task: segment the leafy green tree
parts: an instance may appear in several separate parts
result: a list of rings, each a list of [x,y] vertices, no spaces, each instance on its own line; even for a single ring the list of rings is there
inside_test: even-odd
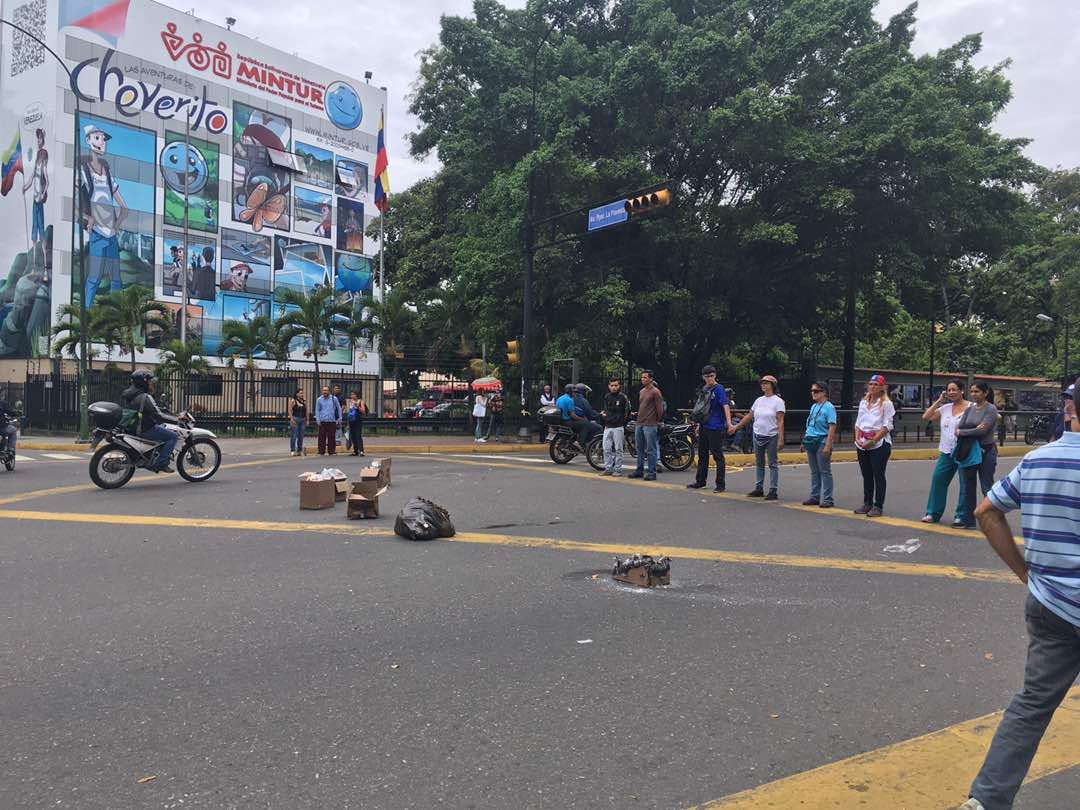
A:
[[[158,373],[164,378],[179,378],[180,384],[176,393],[175,407],[178,411],[184,408],[184,397],[188,382],[192,375],[208,374],[213,368],[204,356],[204,351],[201,341],[195,340],[186,343],[177,339],[172,339],[166,343],[161,354]]]
[[[352,315],[352,308],[349,304],[335,302],[332,288],[323,287],[308,294],[289,288],[279,287],[275,294],[278,304],[296,308],[287,310],[276,322],[280,330],[280,342],[288,347],[296,338],[306,341],[305,356],[311,356],[314,362],[316,389],[312,397],[312,402],[317,397],[321,379],[319,357],[326,353],[334,331],[346,328]]]
[[[227,359],[228,366],[235,368],[237,356],[244,360],[247,380],[242,377],[245,372],[241,372],[241,386],[247,388],[249,392],[246,397],[254,409],[256,395],[255,386],[256,354],[265,353],[268,342],[271,322],[268,316],[258,316],[249,321],[225,321],[222,328],[223,338],[219,351],[219,356]]]
[[[393,371],[396,390],[397,412],[401,412],[403,392],[407,386],[407,382],[402,373],[402,362],[405,358],[405,349],[415,336],[416,313],[409,305],[404,290],[392,289],[386,293],[385,301],[381,302],[373,298],[366,299],[363,306],[369,313],[364,325],[378,340],[380,351],[385,361],[389,361]]]
[[[165,334],[170,333],[173,323],[165,305],[153,299],[153,291],[143,287],[135,285],[95,299],[91,329],[92,334],[102,336],[106,342],[116,344],[122,352],[130,355],[132,373],[136,368],[136,354],[141,339],[151,328],[158,329]]]
[[[85,335],[82,326],[80,307],[72,304],[64,304],[57,308],[56,318],[51,329],[52,340],[51,345],[54,353],[58,358],[65,355],[71,359],[78,359],[84,337],[88,346],[87,368],[93,371],[93,359],[99,354],[93,347],[88,329]]]

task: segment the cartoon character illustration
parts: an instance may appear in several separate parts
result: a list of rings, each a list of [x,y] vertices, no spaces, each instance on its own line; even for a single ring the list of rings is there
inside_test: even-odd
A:
[[[214,268],[215,250],[212,245],[205,245],[200,254],[193,254],[191,266],[188,273],[188,281],[191,297],[199,300],[212,301],[216,300],[216,272]]]
[[[173,287],[179,289],[182,283],[182,275],[184,271],[184,249],[182,245],[173,245],[170,249],[172,263],[170,267],[168,285]]]
[[[216,221],[214,201],[207,199],[204,209],[204,215],[209,229],[216,230],[217,225]]]
[[[286,151],[283,139],[287,134],[289,125],[287,121],[260,111],[254,111],[234,148],[234,185],[240,186],[235,198],[238,208],[237,220],[251,224],[254,231],[261,231],[264,224],[288,229],[288,220],[285,216],[288,205],[288,195],[292,179],[289,172],[270,164],[267,149]]]
[[[37,148],[33,169],[22,188],[24,195],[33,185],[31,240],[33,244],[35,261],[40,251],[41,255],[41,264],[45,269],[45,278],[47,282],[51,263],[51,254],[44,249],[45,228],[44,217],[44,204],[47,200],[49,188],[48,167],[49,154],[45,148],[45,131],[39,127],[35,132]]]
[[[316,226],[315,235],[324,238],[330,238],[332,229],[332,209],[331,205],[327,203],[323,203],[320,207],[322,215],[321,222]]]
[[[344,82],[338,81],[331,84],[327,89],[325,99],[325,109],[327,116],[334,125],[341,129],[350,130],[357,128],[362,120],[362,106],[357,93],[351,86]]]
[[[220,286],[222,290],[241,292],[247,292],[247,287],[248,279],[254,272],[250,266],[244,263],[237,262],[230,268],[228,277],[222,280]]]
[[[159,163],[161,172],[166,185],[179,195],[193,195],[203,191],[209,178],[209,170],[207,162],[203,154],[196,146],[177,141],[169,144],[162,151]]]
[[[257,185],[247,197],[238,219],[243,222],[250,222],[254,231],[261,231],[264,223],[274,226],[283,216],[287,201],[286,195],[280,193],[270,194],[268,184],[264,182]]]
[[[90,267],[85,283],[86,307],[91,308],[102,281],[109,281],[110,292],[121,290],[120,265],[119,230],[129,211],[105,157],[111,136],[95,124],[86,124],[83,129],[84,138],[90,149],[90,156],[82,161],[79,172],[80,192],[80,214],[90,235],[89,251]]]

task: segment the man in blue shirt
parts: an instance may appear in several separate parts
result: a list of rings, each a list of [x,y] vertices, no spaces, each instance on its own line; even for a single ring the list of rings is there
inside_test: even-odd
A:
[[[970,790],[970,798],[961,807],[965,810],[997,810],[1011,807],[1050,720],[1080,672],[1080,494],[1080,421],[1070,399],[1065,412],[1066,430],[1060,440],[1031,451],[1008,476],[996,483],[975,513],[981,528],[995,551],[1029,590],[1025,611],[1029,642],[1023,690],[1015,696],[1004,713],[982,767]],[[1019,507],[1025,546],[1021,555],[1004,516]]]
[[[571,426],[575,416],[574,409],[574,385],[569,384],[565,386],[564,394],[557,399],[555,405],[560,409],[562,422],[564,426]]]
[[[710,452],[717,469],[715,491],[724,493],[726,466],[724,455],[724,447],[727,441],[727,428],[731,420],[729,401],[724,387],[718,384],[716,370],[712,365],[706,365],[702,370],[703,386],[699,393],[699,397],[708,397],[710,405],[707,418],[700,424],[698,436],[698,460],[696,481],[686,486],[691,489],[705,488],[707,481]]]
[[[328,451],[330,455],[336,455],[336,432],[342,418],[342,412],[339,400],[332,395],[329,386],[323,386],[321,395],[315,402],[315,414],[318,425],[318,453],[321,457]]]

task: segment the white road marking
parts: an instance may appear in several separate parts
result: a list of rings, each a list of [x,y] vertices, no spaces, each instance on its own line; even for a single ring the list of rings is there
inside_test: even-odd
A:
[[[35,460],[34,458],[20,455],[16,454],[15,458],[16,462],[31,462]]]
[[[80,460],[82,457],[60,453],[43,453],[42,457],[58,460]]]
[[[537,458],[521,456],[515,457],[508,457],[504,455],[456,454],[448,456],[454,458],[463,458],[467,459],[476,458],[503,461],[520,461],[534,463],[552,463],[549,458]]]

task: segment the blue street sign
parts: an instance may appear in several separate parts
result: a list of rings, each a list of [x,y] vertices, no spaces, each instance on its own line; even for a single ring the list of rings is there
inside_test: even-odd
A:
[[[588,232],[623,223],[628,220],[628,214],[625,208],[625,199],[588,210]]]

